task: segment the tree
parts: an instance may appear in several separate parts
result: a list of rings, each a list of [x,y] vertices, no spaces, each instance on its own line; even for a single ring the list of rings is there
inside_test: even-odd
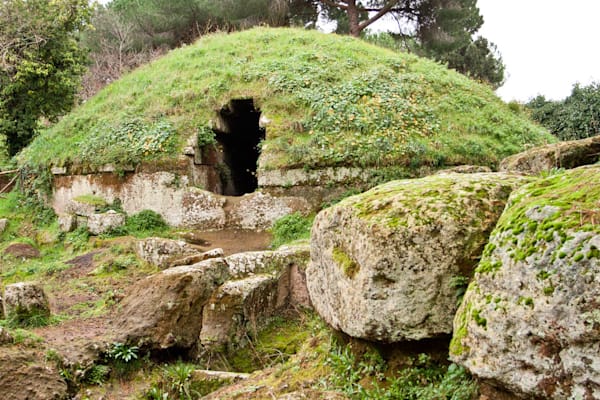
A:
[[[91,97],[107,84],[117,79],[127,72],[165,53],[167,49],[149,45],[140,35],[132,21],[128,20],[113,8],[101,6],[95,9],[91,22],[95,29],[86,31],[82,38],[82,45],[89,50],[89,62],[88,69],[82,79],[82,88],[78,95],[81,101]]]
[[[475,38],[475,40],[447,53],[443,53],[434,57],[439,61],[447,63],[449,67],[473,78],[487,82],[495,88],[500,87],[504,82],[504,75],[505,67],[495,45],[482,37]]]
[[[7,138],[9,154],[14,155],[31,141],[41,117],[52,121],[69,110],[73,105],[78,88],[79,80],[84,71],[85,51],[79,47],[76,34],[87,26],[91,11],[88,0],[0,0],[0,134]]]
[[[548,100],[543,96],[538,96],[525,105],[531,110],[531,117],[550,130],[550,132],[562,140],[570,140],[581,139],[598,135],[600,134],[600,83],[592,83],[587,86],[582,86],[578,84],[574,85],[570,96],[560,101],[554,101]]]
[[[346,14],[349,34],[358,38],[366,28],[384,16],[389,13],[405,13],[409,12],[412,0],[369,0],[364,4],[359,0],[321,0],[322,5],[326,7],[324,9],[330,16],[333,8],[333,10],[342,10]]]
[[[319,0],[321,11],[326,17],[338,22],[338,33],[346,32],[354,36],[361,36],[365,29],[385,15],[391,16],[397,21],[401,32],[396,37],[403,44],[392,47],[408,49],[423,56],[447,63],[449,67],[480,80],[484,80],[496,87],[500,86],[504,79],[504,66],[495,46],[484,38],[472,39],[484,22],[477,6],[477,0]]]

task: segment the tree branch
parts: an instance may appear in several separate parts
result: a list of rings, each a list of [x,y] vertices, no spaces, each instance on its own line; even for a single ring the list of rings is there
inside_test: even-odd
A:
[[[331,0],[321,0],[321,2],[326,4],[330,6],[345,10],[349,9],[348,8],[347,4],[342,3]]]
[[[391,0],[378,10],[375,15],[368,19],[360,23],[358,27],[362,32],[365,28],[379,19],[396,7],[399,4],[400,0]]]

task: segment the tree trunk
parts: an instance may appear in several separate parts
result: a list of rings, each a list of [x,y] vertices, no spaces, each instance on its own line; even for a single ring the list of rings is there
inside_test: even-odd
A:
[[[349,0],[347,3],[347,12],[349,23],[349,30],[351,35],[355,37],[359,37],[362,30],[359,25],[359,12],[358,8],[356,4],[356,0]]]

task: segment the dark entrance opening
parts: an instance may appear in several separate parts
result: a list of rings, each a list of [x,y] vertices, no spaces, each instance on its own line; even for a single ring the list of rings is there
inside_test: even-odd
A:
[[[218,112],[218,126],[214,129],[217,140],[223,149],[223,162],[227,171],[221,171],[223,176],[223,194],[237,196],[253,192],[257,189],[258,185],[256,173],[258,160],[260,153],[259,144],[265,137],[265,129],[259,126],[260,110],[255,107],[253,99],[233,99]]]

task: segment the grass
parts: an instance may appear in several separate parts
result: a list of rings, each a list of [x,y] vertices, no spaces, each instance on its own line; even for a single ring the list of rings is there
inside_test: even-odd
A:
[[[275,221],[271,230],[273,237],[271,244],[271,248],[275,249],[285,244],[288,244],[296,241],[309,239],[310,233],[314,218],[314,216],[304,217],[299,211],[285,216]]]
[[[212,143],[207,135],[218,110],[233,98],[253,98],[269,121],[266,140],[262,143],[263,161],[260,168],[269,169],[302,167],[311,168],[344,165],[379,167],[400,166],[415,169],[423,165],[435,167],[460,164],[496,165],[502,158],[531,146],[555,140],[546,130],[532,123],[517,110],[511,109],[488,88],[431,61],[386,49],[346,36],[329,35],[307,30],[258,28],[239,33],[208,35],[192,45],[178,49],[111,84],[52,127],[42,132],[19,158],[20,165],[32,167],[79,164],[97,166],[109,163],[120,166],[161,159],[174,159],[191,135],[201,136],[201,143]]]

